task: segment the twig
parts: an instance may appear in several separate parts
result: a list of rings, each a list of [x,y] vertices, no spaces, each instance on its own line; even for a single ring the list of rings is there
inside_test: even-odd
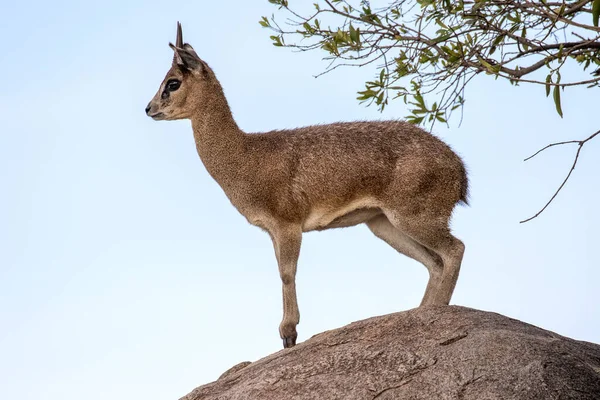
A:
[[[555,146],[574,143],[579,143],[582,141],[572,140],[571,141],[567,141],[554,143],[550,144],[539,150],[537,152],[530,156],[524,159],[524,161],[527,161],[531,159],[540,153],[549,148]]]
[[[592,139],[596,136],[600,134],[600,130],[583,140],[577,141],[576,140],[572,141],[559,142],[550,144],[541,149],[531,156],[525,159],[524,162],[534,157],[543,151],[551,147],[559,145],[568,144],[578,144],[578,148],[572,165],[570,170],[568,174],[562,183],[550,199],[541,210],[531,217],[524,220],[520,221],[520,223],[524,223],[530,221],[535,218],[539,216],[550,204],[555,199],[566,183],[569,179],[572,173],[576,166],[582,148],[585,143]]]

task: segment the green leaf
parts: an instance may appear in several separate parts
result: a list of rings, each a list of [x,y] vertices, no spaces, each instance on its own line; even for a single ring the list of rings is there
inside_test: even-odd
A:
[[[260,25],[264,27],[269,27],[270,25],[267,18],[263,16],[259,22]]]
[[[479,58],[480,63],[487,69],[488,73],[492,74],[496,74],[499,72],[500,68],[500,66],[499,65],[495,66],[493,66],[482,58]]]
[[[359,31],[352,26],[352,24],[350,24],[349,31],[351,41],[358,44],[360,43]]]
[[[273,45],[278,47],[282,47],[284,45],[282,41],[280,36],[277,36],[273,35],[269,37],[271,38],[269,39],[273,40]]]
[[[417,105],[421,106],[421,108],[426,109],[425,103],[423,98],[420,92],[417,91],[414,95],[413,93],[413,98],[417,101]]]
[[[546,97],[548,97],[550,93],[551,86],[550,83],[552,83],[551,73],[546,78]]]
[[[521,37],[527,40],[527,31],[526,27],[523,27],[521,34]],[[529,47],[527,43],[522,43],[523,49],[526,51],[530,50],[529,49]]]
[[[600,0],[594,0],[593,4],[592,5],[592,9],[593,25],[597,27],[598,27],[599,23],[600,11]]]
[[[553,92],[553,96],[556,108],[557,113],[559,114],[562,119],[563,115],[563,114],[561,106],[560,92],[560,88],[559,86],[555,86]]]
[[[407,122],[417,125],[421,123],[423,121],[424,117],[421,117],[409,116],[406,118]]]
[[[557,55],[558,58],[561,59],[563,55],[563,48],[564,46],[562,42],[559,46],[559,49]]]

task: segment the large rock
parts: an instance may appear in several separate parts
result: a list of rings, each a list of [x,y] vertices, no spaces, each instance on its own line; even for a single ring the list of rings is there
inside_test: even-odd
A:
[[[557,399],[600,400],[600,345],[574,340],[498,314],[454,306],[443,307],[423,308],[372,318],[319,334],[293,348],[284,350],[252,363],[242,363],[226,372],[215,382],[199,387],[182,399],[189,400],[271,400],[304,399],[308,400],[403,399],[471,399],[475,400],[498,399]]]

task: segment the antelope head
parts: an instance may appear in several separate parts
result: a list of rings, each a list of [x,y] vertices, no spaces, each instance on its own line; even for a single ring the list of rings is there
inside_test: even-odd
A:
[[[176,44],[168,43],[174,52],[172,65],[161,84],[158,91],[145,109],[147,115],[156,120],[168,120],[189,119],[195,112],[203,96],[200,94],[208,92],[211,81],[215,79],[214,75],[206,63],[202,61],[192,47],[183,41],[181,25],[178,21]]]

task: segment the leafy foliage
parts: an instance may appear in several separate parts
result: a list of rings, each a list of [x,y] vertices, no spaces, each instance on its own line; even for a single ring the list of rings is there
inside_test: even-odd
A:
[[[326,0],[315,2],[309,10],[303,2],[291,3],[287,0],[270,0],[287,18],[285,30],[277,21],[281,17],[262,18],[259,24],[276,32],[271,37],[274,45],[307,51],[322,50],[330,63],[324,73],[342,66],[370,66],[376,68],[376,75],[358,94],[358,101],[374,104],[382,111],[391,99],[399,98],[411,106],[408,121],[418,124],[447,123],[453,111],[463,108],[467,84],[479,73],[506,80],[515,85],[524,83],[544,86],[547,97],[551,93],[557,113],[562,117],[561,92],[568,86],[586,85],[591,88],[599,86],[600,76],[581,73],[591,67],[600,66],[600,30],[598,23],[600,12],[600,0],[566,1],[533,0],[523,1],[495,0],[398,0],[374,8],[369,1]],[[561,72],[566,69],[577,78],[569,81],[562,78]]]

